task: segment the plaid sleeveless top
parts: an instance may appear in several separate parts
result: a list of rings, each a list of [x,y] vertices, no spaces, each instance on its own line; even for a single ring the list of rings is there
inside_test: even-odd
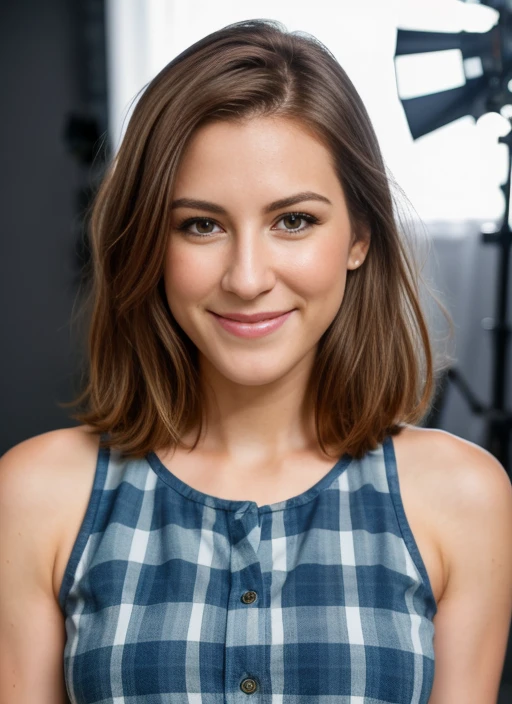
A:
[[[227,500],[198,491],[175,476],[153,452],[138,460],[123,458],[117,451],[100,448],[91,496],[63,578],[58,600],[65,618],[66,636],[63,665],[70,704],[322,704],[427,704],[434,677],[433,620],[437,608],[426,569],[405,514],[401,498],[392,436],[388,437],[359,461],[345,454],[317,483],[301,494],[281,502],[259,506],[253,501]]]

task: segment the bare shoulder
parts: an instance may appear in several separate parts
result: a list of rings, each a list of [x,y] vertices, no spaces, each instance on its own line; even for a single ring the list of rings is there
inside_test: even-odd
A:
[[[492,500],[497,492],[503,491],[510,496],[512,491],[510,479],[503,465],[488,451],[479,445],[448,432],[440,429],[423,428],[407,425],[394,440],[395,446],[411,460],[406,463],[416,474],[420,474],[436,491],[440,499],[447,499],[461,506],[465,501],[481,501]],[[457,494],[452,493],[457,488]]]
[[[436,664],[433,687],[429,701],[436,704],[455,701],[496,702],[507,644],[512,607],[512,485],[504,467],[491,453],[476,444],[444,431],[409,427],[395,438],[400,459],[409,458],[411,465],[401,467],[406,484],[414,487],[412,494],[433,535],[437,536],[447,570],[446,579],[435,618],[435,635],[434,644]]]
[[[16,521],[16,531],[21,541],[24,535],[39,556],[41,576],[45,581],[49,579],[55,591],[53,570],[60,543],[67,530],[72,532],[81,510],[84,514],[92,488],[100,437],[87,426],[78,427],[57,429],[28,438],[9,449],[0,459],[0,512],[8,522],[11,515]]]
[[[99,436],[86,425],[49,431],[29,438],[12,447],[0,457],[0,482],[3,492],[14,492],[21,489],[28,500],[37,500],[39,496],[41,503],[46,498],[56,498],[56,489],[64,490],[69,479],[75,480],[90,469],[91,459],[96,458],[99,444]]]
[[[487,533],[489,542],[504,540],[512,533],[512,484],[504,467],[490,452],[474,443],[443,430],[406,426],[394,440],[397,462],[400,467],[400,481],[421,497],[442,552],[447,571],[447,582],[460,560],[462,543],[483,538]]]

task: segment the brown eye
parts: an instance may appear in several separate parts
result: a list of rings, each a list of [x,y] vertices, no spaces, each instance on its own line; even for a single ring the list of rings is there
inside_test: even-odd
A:
[[[305,213],[295,212],[291,212],[282,216],[278,222],[285,222],[285,228],[287,232],[296,233],[302,232],[308,229],[313,225],[318,224],[319,220],[314,216]],[[302,220],[304,224],[301,228],[299,226]]]
[[[181,223],[177,228],[180,231],[184,232],[187,236],[206,237],[210,235],[217,234],[216,231],[212,231],[211,227],[216,225],[215,221],[205,218],[192,218]],[[196,227],[197,231],[192,230],[191,227]]]
[[[195,223],[199,234],[210,234],[212,230],[208,228],[210,228],[215,224],[210,221],[211,220],[200,220]]]
[[[293,214],[290,214],[281,219],[286,223],[287,220],[289,225],[291,223],[291,227],[286,229],[300,229],[298,226],[303,218],[297,215]]]

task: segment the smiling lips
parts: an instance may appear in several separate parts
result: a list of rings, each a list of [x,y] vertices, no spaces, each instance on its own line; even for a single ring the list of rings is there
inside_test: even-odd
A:
[[[229,315],[234,317],[225,317],[209,311],[221,326],[225,330],[240,337],[249,338],[261,337],[270,333],[282,326],[294,310],[261,313],[252,315],[234,313]]]
[[[240,313],[230,313],[222,314],[216,313],[214,314],[224,318],[247,323],[252,323],[273,318],[279,317],[288,312],[289,312],[289,309],[286,310],[270,312],[264,312],[252,314]]]

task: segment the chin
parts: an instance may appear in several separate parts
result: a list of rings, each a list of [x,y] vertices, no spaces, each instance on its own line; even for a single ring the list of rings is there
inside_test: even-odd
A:
[[[285,343],[280,350],[278,344],[274,349],[237,351],[231,354],[227,351],[216,358],[208,357],[208,366],[214,367],[217,373],[233,383],[245,386],[261,386],[273,384],[291,374],[297,375],[298,367],[309,368],[314,350],[305,349],[299,355],[297,348],[294,349]]]
[[[261,370],[259,373],[253,370],[246,373],[247,374],[241,373],[239,369],[218,369],[219,373],[226,379],[237,385],[246,386],[264,386],[274,383],[287,374],[287,370],[270,372],[269,370]]]

